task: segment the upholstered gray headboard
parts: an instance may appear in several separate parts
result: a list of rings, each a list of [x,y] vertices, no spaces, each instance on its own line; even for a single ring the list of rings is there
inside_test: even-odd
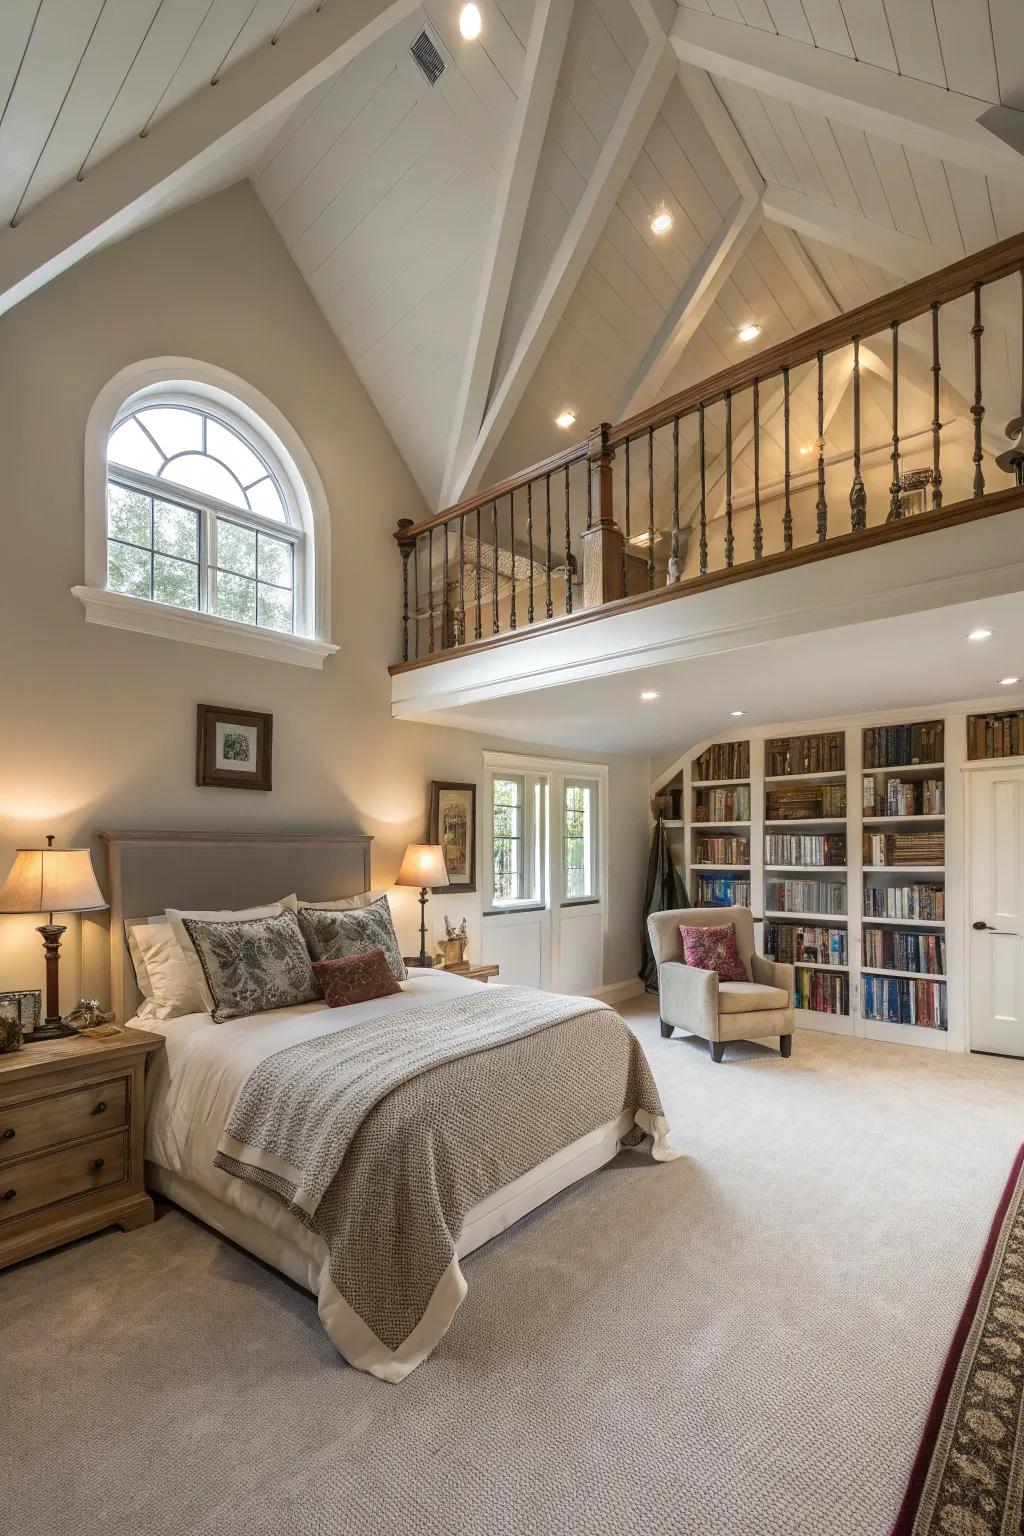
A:
[[[273,902],[293,892],[307,899],[334,900],[370,889],[370,836],[349,834],[162,832],[101,833],[107,849],[110,919],[112,1007],[122,1022],[134,1015],[139,998],[126,940],[125,923],[162,913],[168,907],[188,910],[239,909]]]

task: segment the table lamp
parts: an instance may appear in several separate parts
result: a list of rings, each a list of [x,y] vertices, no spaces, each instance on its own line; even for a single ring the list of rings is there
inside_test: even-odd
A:
[[[76,1034],[76,1030],[61,1019],[59,999],[59,965],[60,943],[67,926],[53,923],[54,913],[94,911],[108,907],[96,882],[89,849],[57,849],[53,847],[54,837],[48,834],[46,848],[17,849],[14,862],[0,891],[0,914],[48,914],[48,922],[37,929],[43,940],[46,969],[46,1015],[44,1023],[32,1032],[32,1041],[59,1038]]]
[[[432,958],[426,953],[426,928],[425,913],[429,887],[447,887],[449,882],[443,851],[440,845],[410,843],[407,847],[396,882],[400,886],[419,887],[421,912],[419,966],[425,968],[432,967]]]

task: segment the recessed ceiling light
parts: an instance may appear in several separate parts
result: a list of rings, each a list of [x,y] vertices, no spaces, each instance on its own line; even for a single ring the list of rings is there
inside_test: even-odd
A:
[[[674,220],[672,214],[663,206],[656,211],[651,220],[651,228],[653,233],[660,235],[667,233],[673,226]]]
[[[640,699],[644,701],[650,701],[657,700],[660,696],[657,691],[647,690],[640,693]]]
[[[1008,676],[1000,679],[999,682],[1001,686],[1011,686],[1019,683],[1020,678],[1016,676]]]
[[[751,342],[761,334],[761,327],[754,323],[749,323],[738,330],[738,339],[742,342],[747,343]]]
[[[976,628],[967,634],[966,638],[970,641],[977,642],[985,640],[992,636],[993,631],[986,628]]]
[[[731,717],[741,717],[745,715],[747,711],[740,709],[737,709],[730,711]]]
[[[572,426],[576,420],[576,414],[571,410],[565,409],[556,416],[555,423],[561,429],[566,430]]]
[[[467,40],[474,40],[479,37],[482,27],[481,15],[477,5],[470,3],[464,5],[460,14],[459,26],[462,37]]]

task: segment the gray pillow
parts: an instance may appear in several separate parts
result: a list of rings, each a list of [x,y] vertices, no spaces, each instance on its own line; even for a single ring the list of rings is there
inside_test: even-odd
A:
[[[381,949],[396,980],[405,981],[407,975],[386,896],[364,907],[341,910],[311,906],[299,907],[297,914],[298,922],[312,961],[340,959],[365,953],[374,948]]]
[[[295,912],[286,909],[273,915],[255,918],[212,922],[186,917],[181,920],[199,961],[213,1002],[211,1017],[218,1022],[311,1001],[322,996]]]

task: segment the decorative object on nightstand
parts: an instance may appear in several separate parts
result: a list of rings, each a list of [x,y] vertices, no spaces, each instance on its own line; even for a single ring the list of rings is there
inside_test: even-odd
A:
[[[0,914],[48,914],[48,922],[37,929],[43,940],[46,968],[46,1017],[43,1025],[32,1032],[32,1043],[73,1035],[76,1030],[61,1019],[59,1001],[59,966],[60,942],[67,926],[53,923],[54,913],[96,911],[108,907],[96,882],[89,849],[55,849],[53,835],[48,835],[46,848],[17,849],[14,862],[0,891]]]
[[[468,943],[467,919],[464,918],[458,928],[453,927],[446,914],[444,918],[445,930],[445,937],[437,942],[437,956],[434,964],[453,970],[464,969],[466,964],[466,951]]]
[[[30,1037],[39,1024],[42,994],[38,988],[22,990],[0,991],[0,1012],[13,1011],[17,1017],[23,1037]]]
[[[438,889],[449,885],[443,850],[439,845],[410,843],[407,847],[395,885],[420,888],[421,923],[420,928],[420,953],[415,963],[422,968],[432,968],[433,962],[426,948],[426,925],[425,914],[429,888]]]
[[[128,1028],[112,1039],[61,1038],[44,1041],[34,1049],[0,1057],[0,1268],[108,1226],[118,1225],[126,1230],[153,1221],[153,1205],[143,1186],[144,1073],[147,1056],[164,1044],[160,1036]]]
[[[15,1052],[21,1049],[23,1042],[23,1029],[18,1015],[13,1007],[4,1008],[0,1005],[0,1054],[7,1054]]]

